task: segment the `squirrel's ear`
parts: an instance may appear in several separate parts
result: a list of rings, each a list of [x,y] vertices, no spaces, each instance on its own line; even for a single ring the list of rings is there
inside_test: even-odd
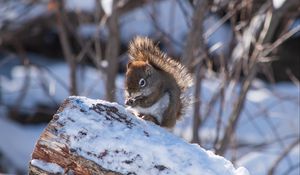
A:
[[[145,71],[148,76],[152,74],[153,73],[153,69],[154,69],[152,65],[151,64],[147,64]]]
[[[131,66],[132,62],[130,62],[132,61],[128,62],[127,67],[127,69]]]

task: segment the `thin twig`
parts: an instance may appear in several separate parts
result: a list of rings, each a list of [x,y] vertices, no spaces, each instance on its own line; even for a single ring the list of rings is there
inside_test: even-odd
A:
[[[222,121],[223,111],[223,110],[225,106],[225,89],[224,82],[220,90],[220,105],[218,115],[216,122],[216,135],[213,145],[214,149],[216,149],[218,141],[219,141],[220,134]]]
[[[23,79],[23,83],[20,94],[19,95],[16,100],[15,107],[16,105],[16,110],[18,110],[22,104],[26,96],[29,89],[30,84],[31,80],[30,73],[30,62],[27,56],[23,47],[19,42],[15,42],[15,46],[18,53],[18,55],[22,63],[25,68],[25,78]]]
[[[197,1],[197,2],[195,10],[193,14],[192,21],[192,26],[189,31],[186,41],[186,43],[182,56],[184,66],[185,65],[192,71],[194,68],[192,64],[196,59],[197,58],[198,59],[205,60],[202,58],[207,58],[205,57],[198,57],[204,54],[206,54],[205,48],[205,44],[203,36],[204,29],[203,28],[203,24],[205,15],[207,10],[208,4],[207,0],[201,0]]]
[[[248,3],[243,3],[239,4],[233,11],[230,11],[218,21],[211,27],[205,32],[203,37],[206,39],[210,36],[217,30],[227,21],[238,11],[245,7]]]
[[[179,47],[182,48],[180,47],[184,47],[183,46],[182,42],[176,40],[172,35],[165,31],[163,29],[158,23],[157,21],[154,13],[149,13],[149,16],[152,21],[153,24],[156,30],[160,32],[160,33],[174,44]]]
[[[273,175],[275,173],[276,169],[280,163],[292,150],[292,149],[300,143],[300,139],[299,138],[293,142],[285,149],[283,151],[277,159],[275,160],[270,169],[268,172],[268,175]]]
[[[39,70],[39,74],[37,75],[39,75],[39,79],[41,87],[41,88],[48,97],[52,102],[55,106],[58,106],[58,103],[50,93],[49,95],[49,91],[47,87],[46,78],[44,75],[44,71],[43,73],[42,69],[37,69]]]
[[[33,66],[37,67],[37,68],[47,72],[49,76],[50,76],[55,80],[68,92],[70,88],[69,87],[59,76],[55,75],[55,73],[50,69],[46,66],[36,63],[32,63]]]
[[[294,75],[290,69],[287,69],[286,72],[292,82],[298,87],[300,87],[300,80]]]
[[[181,10],[185,19],[186,24],[190,29],[191,26],[189,18],[190,18],[188,14],[188,10],[186,10],[183,3],[186,3],[186,1],[178,0],[176,0],[179,6],[179,7]],[[189,4],[188,2],[187,4]]]
[[[244,105],[246,96],[248,91],[255,76],[257,71],[257,66],[255,65],[253,66],[252,66],[248,75],[242,84],[238,99],[236,100],[235,107],[232,112],[229,118],[229,122],[228,125],[225,130],[224,136],[221,141],[220,147],[216,150],[216,154],[221,155],[223,155],[225,152],[229,143],[230,143],[230,137],[235,130],[241,112]]]
[[[262,52],[261,57],[265,57],[269,54],[276,48],[279,46],[285,41],[295,34],[300,31],[300,25],[299,25],[287,32],[279,38],[273,43],[268,47],[266,47],[267,49]]]

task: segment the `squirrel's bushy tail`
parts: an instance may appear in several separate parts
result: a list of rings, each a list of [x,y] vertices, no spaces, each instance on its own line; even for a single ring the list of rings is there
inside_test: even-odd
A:
[[[182,92],[184,91],[193,84],[193,80],[192,77],[185,66],[169,57],[165,54],[155,45],[154,45],[153,41],[146,37],[136,37],[130,42],[129,47],[129,55],[131,60],[135,60],[136,61],[140,60],[142,61],[146,61],[158,68],[170,74],[171,75],[173,75],[176,82],[180,88]]]

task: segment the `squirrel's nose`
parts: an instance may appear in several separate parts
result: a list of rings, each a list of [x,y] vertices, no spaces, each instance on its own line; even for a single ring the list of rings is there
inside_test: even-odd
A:
[[[128,99],[125,101],[125,105],[132,106],[134,102],[134,100],[132,99]]]

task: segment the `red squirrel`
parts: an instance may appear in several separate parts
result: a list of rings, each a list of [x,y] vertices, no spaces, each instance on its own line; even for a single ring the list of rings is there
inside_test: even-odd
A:
[[[169,57],[158,48],[149,38],[143,37],[135,37],[129,45],[129,51],[128,51],[130,60],[127,66],[125,85],[125,89],[126,99],[125,104],[129,106],[138,113],[140,117],[146,120],[149,120],[163,127],[169,128],[173,128],[176,123],[176,120],[180,118],[186,106],[186,96],[183,94],[186,89],[192,85],[192,78],[187,69],[180,63]]]

